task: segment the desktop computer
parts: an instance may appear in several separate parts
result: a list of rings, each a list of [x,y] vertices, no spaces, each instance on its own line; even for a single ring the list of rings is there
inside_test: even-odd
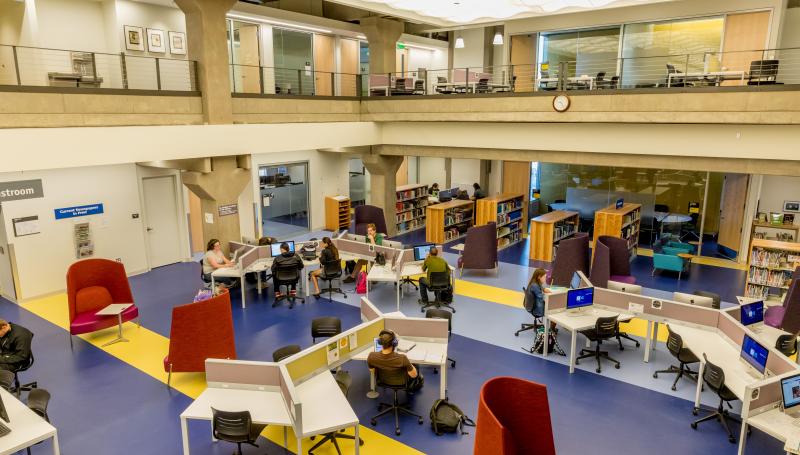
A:
[[[764,314],[764,305],[763,301],[758,301],[740,306],[740,320],[743,325],[746,326],[755,332],[759,332],[761,327],[763,326]]]
[[[800,419],[800,374],[788,377],[781,380],[781,387],[783,400],[782,403],[782,409],[785,414],[796,419]]]
[[[710,308],[714,308],[713,307],[714,300],[710,297],[700,296],[678,292],[673,292],[673,300],[677,302]]]
[[[766,347],[759,343],[747,334],[745,333],[740,354],[740,359],[751,368],[747,370],[750,375],[758,379],[762,379],[765,375],[766,371],[766,365],[769,351]]]
[[[594,287],[586,287],[588,288],[573,289],[567,290],[567,298],[566,309],[572,313],[577,313],[581,312],[586,308],[593,305],[593,299]]]
[[[424,261],[428,254],[431,248],[432,248],[436,245],[432,243],[422,244],[413,246],[414,262]]]
[[[276,257],[281,255],[280,246],[282,243],[286,243],[289,247],[289,251],[293,253],[295,252],[295,245],[294,241],[285,241],[287,242],[276,243],[270,244],[271,251],[271,255],[272,257]]]
[[[609,280],[607,283],[607,289],[612,290],[634,294],[641,295],[642,291],[642,287],[638,285],[615,281]]]

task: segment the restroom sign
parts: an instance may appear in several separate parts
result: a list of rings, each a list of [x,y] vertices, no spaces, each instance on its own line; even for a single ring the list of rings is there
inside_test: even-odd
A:
[[[3,182],[0,182],[0,202],[38,198],[42,198],[43,196],[42,179],[37,179],[35,180],[30,180]]]

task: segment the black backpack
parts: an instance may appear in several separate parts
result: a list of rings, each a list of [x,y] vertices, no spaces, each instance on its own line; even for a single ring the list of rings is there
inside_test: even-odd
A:
[[[458,431],[462,434],[468,434],[463,430],[463,426],[475,426],[474,421],[465,415],[459,407],[450,403],[446,400],[439,399],[434,402],[430,412],[430,417],[432,428],[437,436],[447,433],[454,433]]]

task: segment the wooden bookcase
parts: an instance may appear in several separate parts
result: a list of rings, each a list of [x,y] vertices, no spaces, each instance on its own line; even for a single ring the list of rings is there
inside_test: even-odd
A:
[[[426,242],[441,244],[451,242],[464,237],[468,228],[474,224],[474,214],[475,202],[468,200],[452,200],[448,202],[430,205],[427,207],[426,222]]]
[[[788,242],[798,242],[800,239],[800,226],[793,224],[775,224],[756,221],[753,221],[751,239],[764,239]]]
[[[622,207],[617,209],[614,204],[595,212],[593,246],[599,237],[605,235],[626,239],[628,243],[631,259],[635,257],[637,253],[640,229],[641,217],[641,204],[629,203],[624,203]]]
[[[397,231],[396,236],[425,227],[425,210],[428,204],[428,184],[410,184],[396,187],[396,225]]]
[[[577,233],[579,224],[579,213],[574,211],[557,210],[532,219],[530,223],[530,259],[542,261],[552,262],[555,256],[558,243],[562,240],[573,236]]]
[[[351,202],[349,197],[343,196],[326,196],[325,201],[325,225],[327,230],[336,231],[345,230],[350,228],[350,218]]]
[[[800,265],[800,243],[789,242],[761,239],[754,239],[751,243],[749,254],[747,280],[744,293],[746,297],[751,297],[782,302],[791,282],[791,276],[795,268]]]
[[[494,196],[476,200],[476,212],[475,225],[483,225],[493,222],[497,222],[497,248],[501,250],[522,241],[525,232],[527,216],[526,194],[510,193],[506,193]]]

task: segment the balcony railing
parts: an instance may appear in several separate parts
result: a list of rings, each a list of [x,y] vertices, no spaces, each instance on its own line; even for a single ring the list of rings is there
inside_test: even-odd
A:
[[[197,91],[196,63],[191,60],[104,53],[4,45],[0,45],[0,85],[66,87],[165,91]]]
[[[318,96],[345,96],[354,97],[361,96],[361,81],[363,75],[344,73],[318,71],[307,69],[294,69],[230,64],[231,89],[233,93],[291,95]]]

